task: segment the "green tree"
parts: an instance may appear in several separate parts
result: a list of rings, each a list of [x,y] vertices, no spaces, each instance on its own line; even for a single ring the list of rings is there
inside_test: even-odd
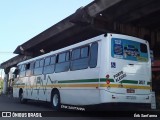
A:
[[[0,80],[0,95],[2,93],[3,87],[3,80]]]

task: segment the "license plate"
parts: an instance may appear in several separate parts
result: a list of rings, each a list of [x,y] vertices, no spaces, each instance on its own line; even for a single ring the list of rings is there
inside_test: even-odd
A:
[[[127,93],[135,93],[135,89],[127,89]]]
[[[136,98],[136,96],[126,96],[126,99],[135,100]]]

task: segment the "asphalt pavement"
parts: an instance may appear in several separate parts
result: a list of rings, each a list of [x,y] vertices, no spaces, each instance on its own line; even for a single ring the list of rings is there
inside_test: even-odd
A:
[[[135,119],[135,116],[136,117],[140,119],[141,118],[142,120],[142,118],[141,114],[145,115],[147,114],[152,115],[156,115],[159,117],[160,117],[158,113],[160,113],[160,110],[153,110],[149,111],[149,112],[144,110],[140,111],[127,111],[123,112],[122,109],[124,108],[120,108],[115,111],[88,111],[82,111],[84,112],[71,110],[62,109],[62,111],[58,112],[53,110],[50,105],[50,104],[46,102],[34,101],[30,101],[26,104],[21,104],[18,99],[13,98],[12,95],[0,95],[0,114],[2,114],[2,112],[11,112],[13,115],[13,111],[15,113],[26,113],[28,116],[28,112],[31,113],[41,113],[43,118],[48,118],[44,120],[47,120],[51,118],[49,117],[53,117],[59,120],[65,119],[81,120],[85,119],[86,120],[95,120],[99,119],[106,120],[113,120],[118,119],[120,120]],[[43,119],[39,117],[38,120]],[[150,118],[146,117],[144,119],[148,119]],[[16,117],[16,114],[13,116]],[[138,114],[140,115],[140,118],[139,117]],[[0,116],[0,120],[2,119]],[[96,107],[97,106],[93,107],[96,108]],[[92,106],[91,108],[93,108]],[[121,117],[122,115],[122,119]]]

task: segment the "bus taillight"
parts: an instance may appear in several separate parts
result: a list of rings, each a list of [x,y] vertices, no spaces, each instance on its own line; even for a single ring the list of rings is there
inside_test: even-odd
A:
[[[106,78],[108,79],[110,77],[107,73]]]
[[[106,78],[106,83],[109,84],[110,84],[109,76],[110,77],[107,73]]]
[[[110,84],[110,80],[106,80],[106,83],[109,84]]]

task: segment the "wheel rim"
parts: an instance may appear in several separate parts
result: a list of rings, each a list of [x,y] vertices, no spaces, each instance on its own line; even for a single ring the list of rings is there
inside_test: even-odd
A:
[[[58,101],[59,99],[57,94],[56,93],[53,97],[53,105],[56,106],[58,105]]]

